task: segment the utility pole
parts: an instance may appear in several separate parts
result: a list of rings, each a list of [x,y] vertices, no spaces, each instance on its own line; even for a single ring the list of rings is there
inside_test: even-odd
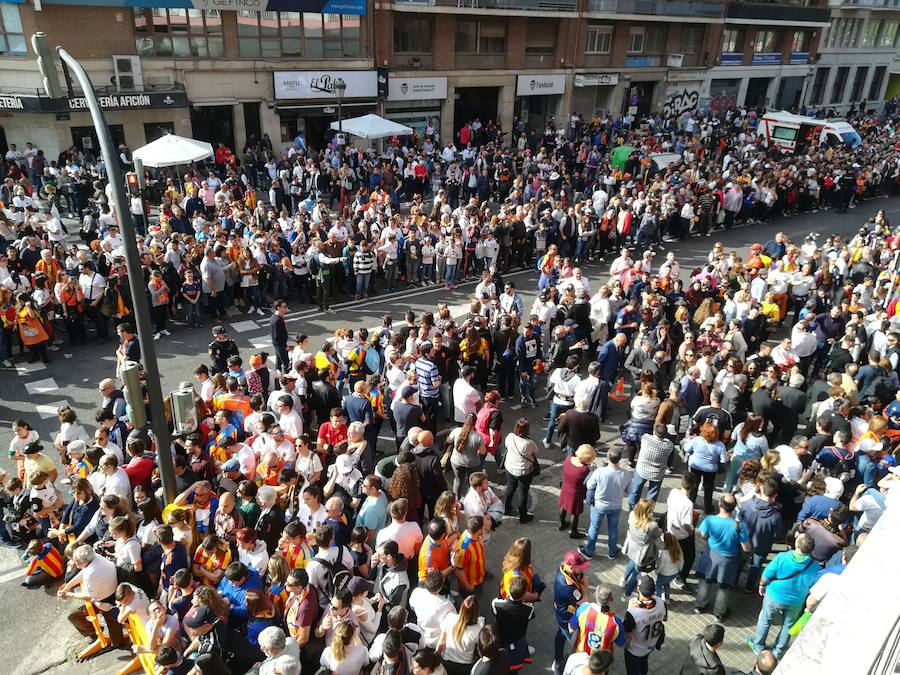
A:
[[[147,294],[144,282],[134,226],[126,199],[123,174],[105,118],[88,75],[83,66],[62,47],[56,47],[57,52],[64,65],[69,67],[79,82],[95,128],[108,175],[118,223],[123,237],[127,271],[134,309],[134,318],[137,329],[150,406],[150,425],[156,440],[157,461],[166,503],[172,502],[176,496],[174,466],[170,439],[165,415]],[[44,34],[40,32],[31,37],[48,95],[55,98],[61,95],[56,65]]]

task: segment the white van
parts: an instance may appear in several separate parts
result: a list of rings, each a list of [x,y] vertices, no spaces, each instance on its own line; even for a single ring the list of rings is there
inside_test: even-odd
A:
[[[816,140],[819,144],[832,145],[842,144],[855,147],[861,144],[861,138],[850,124],[842,120],[824,120],[781,111],[766,113],[757,126],[758,141],[765,147],[776,146],[787,152],[795,153],[804,152]]]

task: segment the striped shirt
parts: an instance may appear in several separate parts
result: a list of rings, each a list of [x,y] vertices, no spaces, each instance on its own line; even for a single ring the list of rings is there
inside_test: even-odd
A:
[[[429,398],[434,398],[439,396],[439,381],[440,377],[439,372],[435,364],[426,358],[422,357],[415,362],[415,369],[417,377],[417,383],[422,397]]]
[[[315,554],[312,548],[309,544],[305,543],[298,545],[286,543],[282,548],[280,552],[282,556],[286,559],[291,569],[304,569],[308,561],[313,558]]]
[[[364,252],[360,251],[355,254],[353,258],[353,269],[356,274],[362,274],[371,273],[374,266],[375,258],[373,252]]]
[[[479,539],[473,538],[467,532],[457,539],[456,548],[459,551],[458,562],[462,569],[469,584],[473,586],[477,586],[484,582],[486,566],[484,548],[483,542]]]

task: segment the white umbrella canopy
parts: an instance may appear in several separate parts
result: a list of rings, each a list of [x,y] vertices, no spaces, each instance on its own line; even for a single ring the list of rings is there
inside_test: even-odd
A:
[[[386,119],[374,114],[368,114],[359,117],[343,120],[340,125],[336,122],[332,122],[330,127],[333,131],[341,129],[346,133],[365,139],[375,139],[398,135],[412,134],[412,129],[401,124]]]
[[[158,139],[133,151],[133,157],[140,159],[146,167],[161,167],[187,164],[204,159],[213,155],[213,149],[210,143],[187,138],[172,134],[166,134]]]

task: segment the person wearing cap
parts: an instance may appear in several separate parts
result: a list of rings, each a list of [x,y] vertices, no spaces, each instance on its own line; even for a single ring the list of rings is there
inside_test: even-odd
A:
[[[656,583],[650,575],[643,575],[638,582],[638,596],[631,599],[623,621],[626,638],[625,652],[624,657],[627,675],[647,675],[649,655],[655,650],[661,649],[665,636],[665,622],[668,616],[666,604],[664,600],[655,596]]]
[[[58,477],[58,471],[54,462],[51,458],[43,453],[43,445],[37,441],[33,441],[25,446],[22,452],[24,456],[24,471],[25,479],[24,483],[26,488],[30,487],[29,477],[38,473],[43,473],[47,475],[51,483],[54,483]]]
[[[202,672],[219,673],[228,672],[228,668],[224,660],[228,643],[228,626],[218,618],[211,608],[200,606],[195,613],[184,621],[184,625],[192,630],[194,638],[182,654],[185,659],[196,652],[198,656],[193,661],[198,664],[197,669],[201,660],[212,663],[204,663]]]
[[[211,360],[211,371],[214,373],[222,373],[228,370],[228,359],[233,356],[239,356],[239,351],[235,341],[227,337],[227,331],[223,326],[218,325],[212,328],[213,341],[208,345],[208,353]]]
[[[557,674],[562,673],[564,648],[571,642],[572,634],[570,622],[576,610],[588,593],[588,581],[585,573],[590,565],[590,559],[576,551],[569,551],[564,556],[561,564],[556,573],[554,583],[554,597],[553,606],[558,629],[554,642],[554,669]]]
[[[352,596],[352,603],[351,610],[359,621],[360,636],[366,645],[371,644],[382,622],[382,613],[387,600],[382,596],[375,596],[371,600],[367,597],[374,589],[373,582],[355,575],[348,583],[347,588]]]

